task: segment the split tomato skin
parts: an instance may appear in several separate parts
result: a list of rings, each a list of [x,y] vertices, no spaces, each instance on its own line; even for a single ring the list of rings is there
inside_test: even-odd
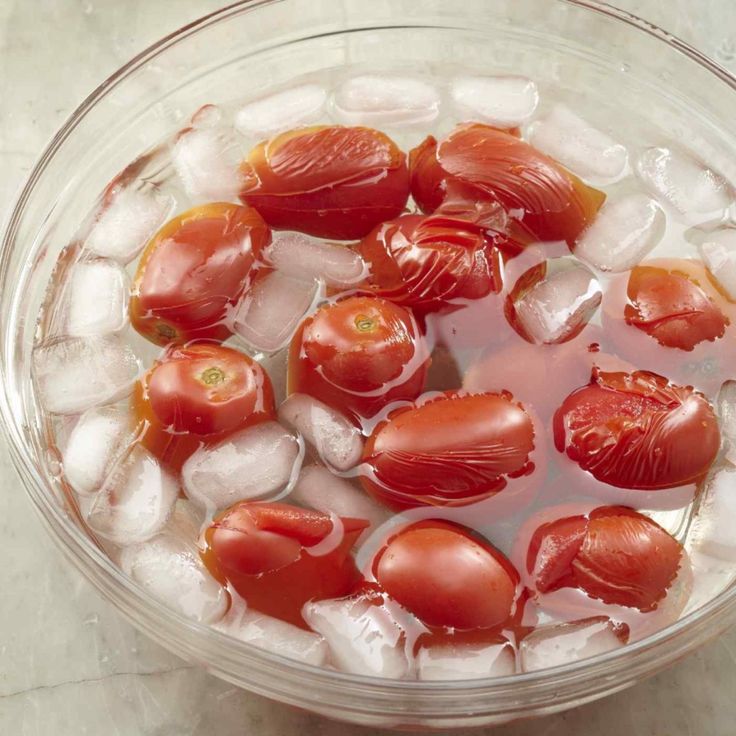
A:
[[[264,247],[270,242],[270,230],[255,209],[228,203],[214,203],[195,207],[172,219],[155,234],[144,250],[137,271],[129,310],[132,324],[139,333],[156,344],[184,343],[196,339],[224,340],[231,334],[224,322],[229,308],[235,305],[249,285],[254,265]]]
[[[374,129],[364,127],[314,126],[286,132],[256,146],[241,167],[245,182],[240,195],[242,201],[256,208],[272,228],[295,230],[319,237],[339,239],[359,239],[381,222],[398,216],[404,208],[409,194],[409,176],[405,155],[388,136]]]

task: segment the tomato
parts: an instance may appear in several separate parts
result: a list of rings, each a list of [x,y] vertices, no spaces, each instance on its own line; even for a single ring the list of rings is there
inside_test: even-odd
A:
[[[428,367],[428,353],[417,324],[411,312],[384,299],[362,296],[352,296],[323,306],[300,326],[291,342],[288,371],[288,393],[307,393],[333,407],[359,418],[372,416],[391,401],[414,399],[421,393]]]
[[[508,479],[531,473],[535,467],[529,456],[534,448],[534,427],[529,413],[507,393],[466,394],[459,392],[446,392],[438,396],[434,395],[409,407],[401,407],[393,412],[373,430],[364,449],[364,461],[372,473],[361,478],[366,491],[379,500],[395,508],[403,508],[422,505],[464,505],[476,502],[493,495],[506,487]]]
[[[131,321],[136,330],[153,342],[161,345],[204,338],[222,340],[229,336],[230,330],[223,324],[228,308],[237,302],[248,285],[254,263],[270,239],[269,229],[256,211],[250,208],[226,203],[216,203],[195,207],[171,220],[158,231],[147,245],[139,263],[130,304]]]
[[[315,126],[286,132],[256,146],[242,166],[245,182],[240,196],[242,201],[257,208],[267,222],[274,228],[296,230],[320,237],[342,239],[356,239],[364,236],[380,222],[398,216],[404,208],[409,194],[409,179],[405,156],[391,139],[377,130],[363,127]]]
[[[216,517],[204,534],[206,547],[202,554],[203,562],[218,580],[229,583],[246,600],[249,607],[306,629],[301,613],[302,606],[310,600],[344,596],[355,590],[362,579],[349,552],[361,532],[370,524],[363,519],[340,518],[341,529],[337,530],[332,518],[327,514],[280,503],[240,502]]]
[[[557,450],[564,453],[598,480],[617,487],[646,490],[671,488],[695,482],[704,477],[718,452],[720,443],[718,424],[712,407],[704,396],[691,388],[674,385],[662,376],[644,371],[625,372],[604,372],[594,368],[590,384],[574,391],[565,400],[555,414],[553,421],[554,439]]]
[[[592,598],[611,604],[636,608],[644,612],[654,610],[664,597],[676,577],[682,561],[683,549],[679,543],[651,519],[629,508],[610,506],[596,508],[587,516],[577,516],[562,518],[539,527],[532,537],[527,560],[527,571],[534,576],[538,592],[545,593],[565,587],[579,588]]]
[[[389,539],[373,560],[373,572],[378,583],[385,592],[428,626],[454,628],[463,630],[498,628],[511,619],[520,576],[508,560],[488,542],[461,525],[439,520],[425,520],[405,527]]]
[[[477,209],[477,202],[500,202],[512,215],[516,209],[523,225],[543,241],[564,240],[573,245],[577,237],[592,221],[605,200],[605,194],[587,185],[560,165],[508,132],[477,123],[459,125],[441,143],[429,138],[410,153],[412,195],[423,211],[432,212],[440,208],[448,191],[452,194],[457,212],[458,191],[468,204],[468,209]]]

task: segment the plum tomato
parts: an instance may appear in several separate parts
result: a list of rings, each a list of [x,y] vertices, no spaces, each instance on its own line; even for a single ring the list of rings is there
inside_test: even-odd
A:
[[[216,517],[204,534],[205,548],[202,552],[202,559],[209,570],[222,583],[228,582],[246,601],[249,607],[306,629],[300,610],[307,601],[344,596],[354,592],[362,580],[350,552],[360,533],[370,524],[367,520],[348,518],[338,519],[342,528],[336,529],[334,520],[326,514],[281,503],[240,502]]]
[[[564,240],[571,244],[592,221],[605,200],[605,194],[587,185],[559,164],[508,132],[483,124],[472,123],[458,125],[446,138],[438,143],[430,137],[410,153],[412,196],[424,212],[433,212],[442,206],[446,194],[461,184],[470,209],[476,209],[478,202],[499,202],[511,214],[516,214],[523,224],[542,241]]]
[[[719,450],[720,436],[716,415],[707,399],[694,389],[673,384],[660,375],[644,371],[625,372],[605,372],[594,368],[590,384],[572,392],[554,414],[553,425],[555,447],[598,480],[616,487],[644,490],[673,488],[695,482],[705,476]]]
[[[611,506],[596,508],[586,516],[566,517],[544,524],[537,529],[531,539],[527,559],[527,572],[534,577],[536,590],[542,594],[566,587],[580,588],[590,597],[610,604],[636,608],[644,612],[656,609],[676,577],[683,557],[683,549],[680,543],[649,518],[629,508]]]
[[[304,321],[292,339],[289,356],[288,375],[288,392],[308,394],[356,418],[373,416],[391,401],[415,399],[422,392],[429,361],[424,339],[411,312],[386,300],[369,296],[352,296],[325,305]]]
[[[409,181],[406,157],[389,137],[379,131],[364,127],[316,126],[286,132],[256,146],[241,167],[245,181],[241,194],[242,201],[255,207],[273,228],[295,230],[319,237],[342,239],[360,239],[380,222],[398,216],[404,208],[409,194]]]
[[[224,340],[231,334],[224,321],[229,307],[236,303],[249,284],[254,263],[270,240],[270,230],[255,209],[227,203],[215,203],[195,207],[171,220],[158,231],[147,245],[139,263],[130,304],[131,322],[137,331],[156,344],[181,343],[196,339]]]
[[[373,430],[364,448],[364,462],[371,471],[360,479],[366,491],[380,501],[396,509],[425,505],[446,506],[468,505],[493,495],[507,487],[507,479],[529,474],[535,469],[529,456],[534,449],[534,426],[529,413],[507,393],[468,394],[461,392],[446,392],[395,410]]]
[[[391,537],[379,551],[373,561],[373,573],[377,582],[386,593],[427,625],[433,627],[447,627],[463,630],[499,628],[508,622],[513,615],[520,576],[510,562],[488,542],[464,526],[441,520],[425,520],[407,526]]]
[[[642,265],[634,268],[630,273],[627,290],[628,302],[625,307],[624,316],[626,322],[653,337],[663,346],[689,351],[702,341],[713,341],[723,336],[729,321],[718,306],[699,285],[685,272],[652,266]]]

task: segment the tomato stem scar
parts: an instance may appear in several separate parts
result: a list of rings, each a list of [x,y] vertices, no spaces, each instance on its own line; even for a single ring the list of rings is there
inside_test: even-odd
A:
[[[202,372],[199,377],[201,382],[209,386],[213,386],[222,383],[226,379],[225,373],[220,367],[210,367]]]

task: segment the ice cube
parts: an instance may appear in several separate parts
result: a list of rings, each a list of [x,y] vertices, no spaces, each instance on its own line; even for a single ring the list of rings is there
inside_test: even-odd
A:
[[[558,666],[598,655],[624,646],[624,637],[609,619],[598,617],[571,623],[556,624],[538,627],[523,639],[520,644],[520,655],[521,671],[528,672]]]
[[[268,421],[242,430],[211,446],[201,446],[185,463],[182,469],[182,481],[187,497],[200,506],[207,508],[224,509],[241,500],[271,499],[283,492],[296,480],[303,456],[303,448],[298,439],[276,422]]]
[[[431,122],[439,115],[440,95],[436,88],[424,81],[410,77],[387,75],[362,75],[349,79],[340,85],[334,94],[334,111],[340,121],[349,125],[408,125]]]
[[[586,267],[568,258],[548,259],[546,275],[528,290],[521,290],[519,297],[512,300],[515,319],[523,336],[531,342],[539,344],[561,343],[575,336],[586,325],[601,303],[602,289],[597,279]]]
[[[179,485],[176,479],[161,467],[157,459],[139,444],[134,444],[127,454],[117,462],[105,480],[92,505],[87,521],[91,529],[104,538],[116,544],[125,545],[145,541],[158,533],[170,518],[179,490]]]
[[[58,339],[35,348],[33,354],[33,374],[41,403],[48,412],[60,414],[72,414],[81,413],[94,406],[112,402],[130,393],[140,370],[139,362],[129,345],[116,336]]]
[[[343,288],[358,284],[367,276],[367,267],[359,254],[348,245],[320,242],[297,233],[284,233],[276,236],[264,254],[266,260],[283,274],[298,280],[307,281],[321,278],[327,285]]]
[[[634,193],[621,198],[606,201],[593,222],[581,235],[575,246],[575,255],[602,271],[615,272],[627,270],[638,264],[661,240],[665,232],[666,216],[657,202],[644,193]]]
[[[539,98],[536,84],[531,80],[522,76],[464,76],[453,79],[450,92],[453,101],[460,116],[504,128],[511,128],[519,125],[531,117],[537,107]]]
[[[395,679],[405,678],[410,674],[412,667],[405,650],[405,636],[403,631],[383,606],[374,605],[362,597],[342,598],[308,602],[302,610],[303,617],[310,627],[325,638],[329,647],[332,662],[337,668],[349,673]]]
[[[275,654],[316,666],[324,666],[328,653],[326,640],[320,635],[250,609],[241,604],[232,606],[226,615],[214,628],[235,638]]]
[[[732,380],[728,380],[723,383],[719,391],[716,402],[717,412],[722,439],[724,440],[726,456],[733,464],[736,464],[736,381]]]
[[[528,133],[531,144],[582,177],[592,181],[610,183],[623,177],[628,171],[628,153],[626,148],[605,133],[595,128],[564,105],[557,104],[545,118],[534,122],[530,127]]]
[[[319,401],[305,394],[291,394],[281,405],[278,412],[280,421],[292,427],[304,437],[306,441],[316,449],[320,457],[325,463],[338,470],[343,471],[350,469],[359,463],[362,456],[363,440],[360,430],[348,419],[343,415]]]
[[[234,316],[233,329],[250,347],[263,352],[275,352],[287,344],[303,318],[311,306],[317,293],[317,283],[297,280],[278,272],[274,271],[258,279],[246,293],[240,303]]]
[[[683,221],[693,224],[722,220],[732,201],[732,191],[724,179],[688,154],[662,147],[648,148],[640,157],[636,167],[639,176],[654,196],[669,204]]]
[[[706,481],[702,497],[689,534],[691,547],[698,552],[731,563],[736,563],[736,535],[734,531],[734,520],[736,516],[736,467],[724,465],[711,471]]]
[[[706,266],[730,301],[736,301],[736,229],[729,228],[719,230],[709,233],[704,241],[699,246],[701,256]]]
[[[99,256],[111,258],[124,264],[134,259],[174,209],[175,201],[172,196],[160,194],[151,188],[129,188],[121,189],[102,210],[85,241],[84,248]]]
[[[247,104],[238,111],[235,117],[235,128],[245,136],[267,137],[282,130],[286,130],[317,121],[320,117],[328,94],[322,86],[315,84],[306,84],[281,91]]]
[[[118,406],[90,409],[81,416],[71,432],[62,453],[64,474],[68,482],[76,492],[82,495],[92,494],[100,489],[114,462],[124,454],[134,437],[135,433],[129,410]]]
[[[456,644],[451,643],[420,648],[416,655],[417,679],[426,681],[443,680],[458,680],[506,676],[514,674],[516,670],[516,660],[513,646],[509,642],[491,643],[469,643],[464,642]]]

